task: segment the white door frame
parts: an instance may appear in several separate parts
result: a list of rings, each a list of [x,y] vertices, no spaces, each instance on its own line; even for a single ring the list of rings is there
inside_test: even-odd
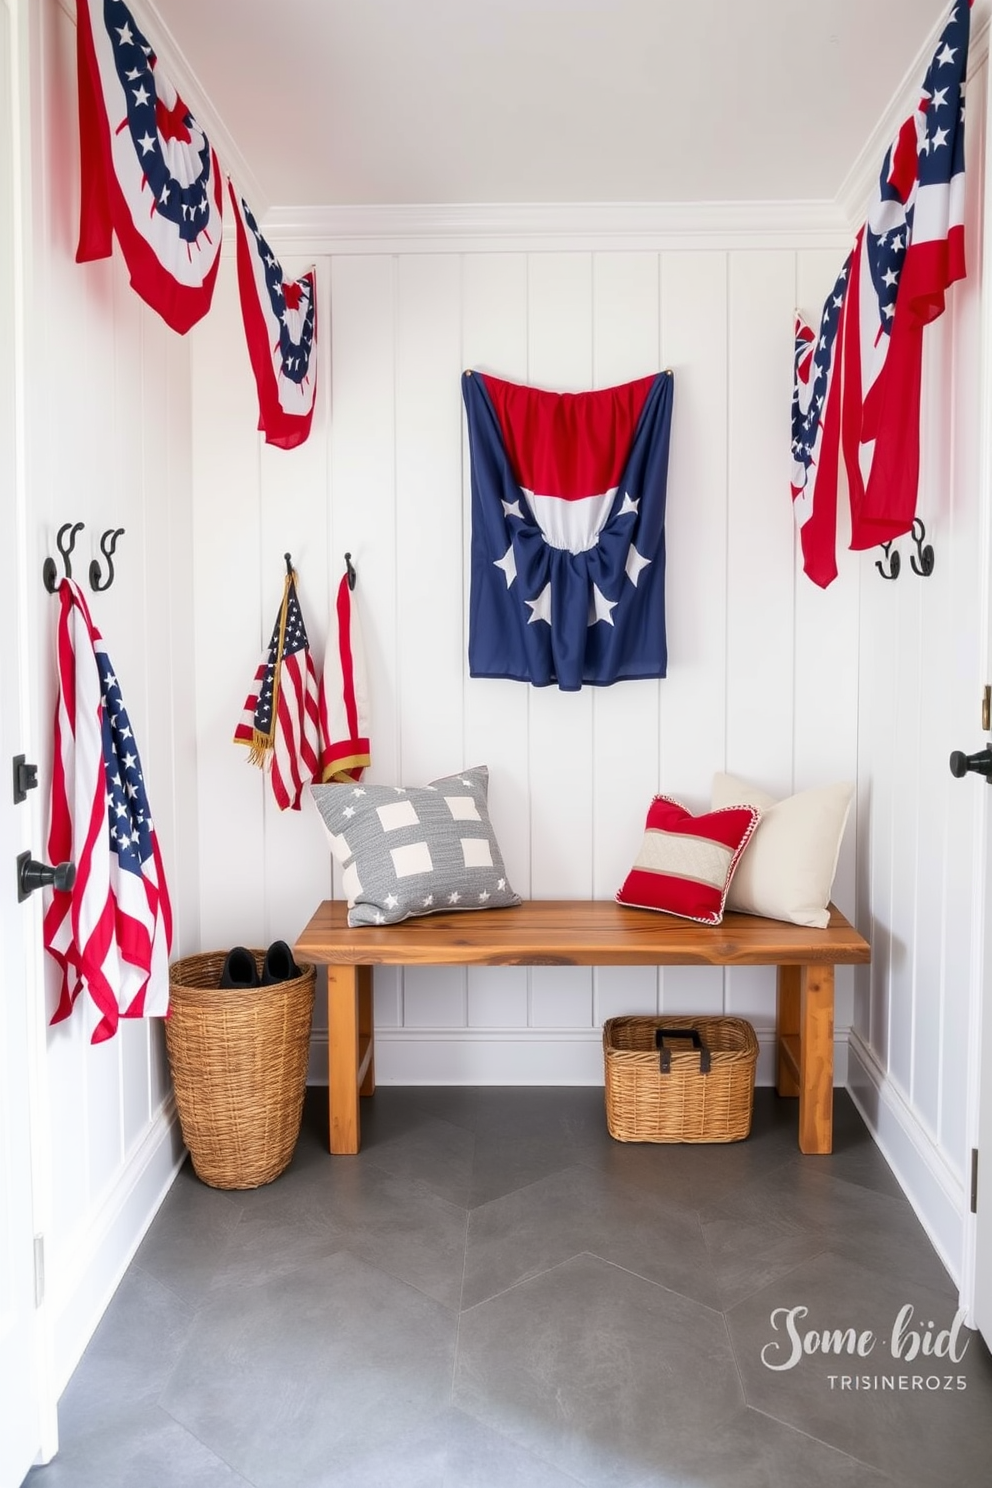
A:
[[[19,1116],[8,1136],[30,1168],[30,1196],[23,1197],[27,1212],[8,1216],[19,1255],[30,1245],[40,1266],[34,1291],[30,1357],[21,1361],[22,1377],[33,1382],[29,1412],[31,1419],[22,1436],[37,1453],[36,1461],[48,1462],[57,1450],[57,1407],[50,1314],[44,1300],[43,1241],[51,1229],[51,1174],[47,1084],[47,1048],[40,895],[17,905],[14,862],[5,855],[13,840],[17,852],[29,849],[43,859],[47,833],[43,787],[30,792],[26,801],[10,808],[0,871],[5,875],[4,910],[12,943],[3,996],[19,1000],[11,1025],[17,1044],[9,1053],[18,1065]],[[12,361],[13,405],[6,423],[13,450],[3,469],[3,482],[11,481],[10,500],[3,502],[7,519],[6,543],[9,555],[3,600],[5,642],[9,663],[6,670],[4,750],[13,742],[16,751],[35,759],[39,740],[38,691],[30,676],[30,585],[42,582],[28,534],[34,531],[27,436],[27,343],[31,297],[30,273],[31,53],[31,0],[0,0],[10,41],[9,76],[4,81],[3,149],[8,150],[12,181],[12,219],[1,229],[10,233],[12,280],[1,291],[12,295],[12,335],[4,352]],[[11,762],[0,758],[0,790],[12,791]]]
[[[961,1300],[970,1326],[979,1328],[988,1344],[992,1345],[992,1000],[992,787],[979,779],[966,783],[975,790],[975,808],[978,813],[972,880],[973,892],[972,968],[967,1059],[967,1154],[965,1203],[971,1203],[971,1152],[979,1152],[977,1213],[965,1215]],[[992,407],[992,138],[992,84],[987,83],[983,176],[975,183],[983,195],[983,255],[981,265],[980,328],[979,407],[985,411]],[[984,581],[980,598],[982,671],[985,684],[992,684],[992,418],[986,413],[979,426],[979,533]],[[980,695],[976,686],[974,734],[961,746],[970,754],[982,743],[992,745],[992,728],[981,738],[979,710]],[[992,58],[985,75],[992,79]]]

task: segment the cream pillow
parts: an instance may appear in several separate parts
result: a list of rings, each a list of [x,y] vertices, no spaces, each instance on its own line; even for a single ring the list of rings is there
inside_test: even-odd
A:
[[[842,839],[853,796],[853,785],[845,782],[807,790],[780,801],[735,776],[719,773],[713,777],[712,809],[748,804],[761,810],[761,819],[737,867],[726,900],[725,908],[823,929],[829,922],[828,906]]]

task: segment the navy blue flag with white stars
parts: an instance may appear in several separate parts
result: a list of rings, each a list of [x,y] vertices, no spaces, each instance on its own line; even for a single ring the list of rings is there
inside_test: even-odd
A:
[[[313,269],[294,281],[286,281],[282,267],[258,228],[258,224],[246,201],[236,193],[232,184],[230,191],[237,230],[237,257],[239,292],[246,340],[257,389],[259,404],[259,427],[268,443],[287,450],[303,443],[311,430],[316,386],[316,283]]]
[[[297,595],[295,570],[286,574],[283,599],[267,651],[262,655],[233,740],[250,748],[249,763],[270,768],[271,785],[279,809],[299,810],[303,789],[318,776],[320,751],[318,684],[307,633]]]
[[[585,684],[605,685],[624,679],[666,676],[667,663],[665,620],[665,509],[673,391],[671,371],[599,391],[565,395],[509,383],[486,374],[467,372],[461,381],[468,421],[472,490],[472,545],[469,658],[471,676],[508,678],[573,692]]]
[[[80,232],[76,258],[79,263],[110,256],[115,234],[129,270],[132,287],[175,330],[183,334],[210,309],[222,237],[222,188],[216,155],[189,109],[158,65],[156,56],[123,0],[76,0],[81,172]]]
[[[100,1015],[91,1039],[97,1043],[114,1035],[121,1017],[165,1015],[169,1001],[169,961],[172,931],[171,907],[139,753],[116,673],[78,585],[66,578],[59,587],[61,607],[58,631],[58,695],[48,851],[51,862],[75,861],[76,877],[71,891],[51,891],[44,921],[44,944],[62,970],[62,982],[53,1024],[68,1016],[81,990],[87,992]]]

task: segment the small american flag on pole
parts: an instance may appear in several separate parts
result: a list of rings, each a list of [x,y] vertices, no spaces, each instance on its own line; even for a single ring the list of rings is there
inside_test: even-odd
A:
[[[114,1036],[120,1018],[165,1015],[168,1010],[172,914],[162,861],[150,812],[141,763],[117,677],[78,585],[66,578],[61,582],[57,647],[58,685],[49,846],[50,861],[75,860],[77,872],[71,891],[51,891],[44,919],[44,945],[63,971],[59,999],[52,1023],[68,1017],[81,990],[87,992],[101,1015],[91,1038],[95,1044]]]
[[[317,776],[319,760],[318,683],[296,588],[296,575],[288,560],[283,598],[268,647],[259,664],[233,740],[250,748],[250,762],[261,767],[271,764],[271,787],[280,810],[299,810],[303,788]]]

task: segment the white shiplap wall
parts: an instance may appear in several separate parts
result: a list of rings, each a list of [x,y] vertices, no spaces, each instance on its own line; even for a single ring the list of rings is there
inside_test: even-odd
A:
[[[204,947],[294,937],[333,884],[323,833],[313,809],[280,817],[262,780],[229,740],[280,599],[284,551],[292,551],[315,649],[321,655],[329,596],[349,549],[356,563],[373,698],[373,780],[414,784],[476,762],[490,765],[492,814],[514,886],[531,897],[612,897],[631,864],[651,795],[660,788],[702,809],[714,770],[730,769],[777,793],[855,776],[857,757],[858,562],[850,555],[827,595],[797,583],[788,484],[793,311],[798,300],[814,313],[835,278],[841,247],[724,246],[711,234],[705,243],[599,252],[576,246],[429,251],[336,250],[282,254],[287,273],[317,258],[321,345],[318,405],[311,440],[297,452],[260,449],[231,259],[223,264],[214,310],[194,332],[194,516],[200,877]],[[470,479],[458,379],[467,365],[550,388],[607,386],[673,366],[675,407],[668,503],[669,678],[570,694],[466,675]],[[773,1021],[773,973],[759,970],[511,968],[473,970],[420,968],[377,976],[378,1076],[383,1081],[577,1082],[602,1078],[597,1025],[619,1010],[723,1011],[752,1017],[767,1040]],[[835,897],[854,914],[854,820],[842,854]],[[839,1029],[850,1023],[850,983],[840,975]],[[320,1079],[326,1059],[318,1020],[312,1074]],[[772,1074],[766,1046],[760,1078]]]
[[[980,381],[987,93],[987,34],[973,54],[968,93],[967,278],[949,292],[947,313],[926,331],[919,507],[936,555],[933,576],[922,580],[911,569],[912,541],[900,539],[901,573],[895,584],[880,581],[871,564],[862,565],[858,761],[859,795],[858,920],[873,945],[872,964],[857,971],[850,1067],[851,1087],[953,1275],[960,1277],[967,1235],[973,1100],[969,1054],[980,968],[983,915],[982,823],[986,787],[978,776],[957,782],[948,771],[948,755],[956,748],[971,754],[983,744],[980,701],[988,663],[984,593],[989,581],[987,494],[982,492],[982,427],[987,418]]]
[[[32,845],[42,858],[47,837],[55,684],[54,642],[59,603],[42,588],[41,567],[63,522],[84,522],[72,561],[117,671],[134,729],[166,865],[175,919],[175,955],[197,947],[200,935],[196,846],[196,776],[192,686],[190,351],[134,296],[119,258],[85,266],[74,263],[79,197],[74,16],[54,0],[26,7],[31,47],[30,118],[33,164],[26,230],[29,316],[25,389],[26,470],[31,529],[28,560],[33,582],[30,646],[33,654],[31,718],[24,720],[24,748],[38,762],[41,787],[30,800]],[[38,1185],[55,1385],[63,1387],[182,1158],[160,1020],[124,1022],[116,1038],[95,1047],[88,1042],[95,1020],[82,997],[69,1019],[42,1034]],[[116,579],[107,594],[92,594],[86,576],[102,531],[124,527],[115,557]],[[46,956],[45,1023],[56,1005],[56,975]],[[41,904],[25,906],[41,943]]]

